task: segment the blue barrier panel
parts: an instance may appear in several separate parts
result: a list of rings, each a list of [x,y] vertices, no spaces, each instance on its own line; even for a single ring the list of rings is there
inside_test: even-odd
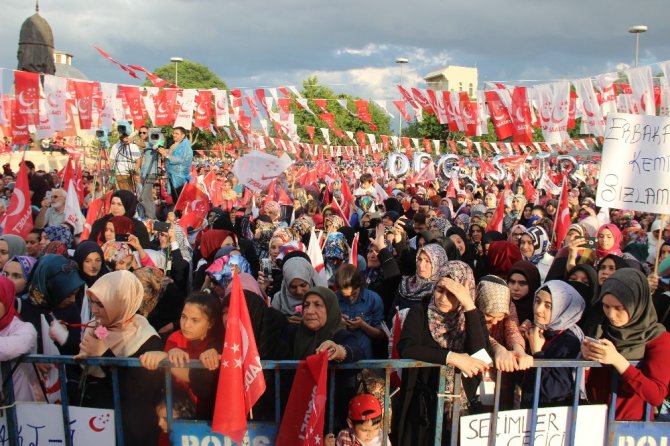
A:
[[[228,438],[212,432],[210,424],[205,422],[195,422],[178,420],[173,422],[170,437],[172,444],[183,446],[232,446],[237,444]],[[245,443],[256,446],[269,446],[274,444],[278,430],[274,422],[256,422],[252,421],[248,423],[248,433],[245,439]]]
[[[670,423],[664,422],[649,423],[647,422],[615,422],[610,425],[609,445],[614,446],[670,446]]]

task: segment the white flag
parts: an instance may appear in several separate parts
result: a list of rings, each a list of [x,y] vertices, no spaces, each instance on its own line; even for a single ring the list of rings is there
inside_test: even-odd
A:
[[[101,96],[102,102],[100,110],[99,109],[100,126],[109,129],[111,128],[114,115],[114,105],[117,92],[117,85],[109,83],[100,83]]]
[[[67,79],[50,75],[44,75],[44,89],[46,104],[51,121],[53,130],[58,131],[65,130],[66,126],[66,101]]]
[[[629,79],[632,92],[634,106],[638,111],[635,113],[655,116],[655,102],[653,88],[652,71],[650,65],[629,69],[626,73]]]
[[[658,64],[662,71],[663,75],[660,79],[661,93],[661,99],[660,116],[670,116],[670,78],[667,76],[670,76],[670,61],[665,61],[663,62],[659,62]]]
[[[67,188],[67,195],[64,209],[65,221],[74,227],[75,231],[74,234],[80,234],[83,230],[85,218],[81,212],[81,208],[78,199],[76,189],[72,180],[71,181]]]
[[[543,134],[546,143],[551,144],[560,144],[569,139],[567,128],[569,108],[570,83],[566,82],[556,82],[558,83],[538,85],[533,88],[534,95],[539,107],[540,121]]]
[[[182,91],[181,97],[178,97],[179,108],[175,122],[173,127],[184,127],[187,131],[191,129],[195,104],[196,90],[191,89],[187,89]]]
[[[596,136],[604,136],[605,126],[605,121],[590,77],[573,81],[577,94],[581,101],[582,109],[582,116],[580,134],[592,134]]]

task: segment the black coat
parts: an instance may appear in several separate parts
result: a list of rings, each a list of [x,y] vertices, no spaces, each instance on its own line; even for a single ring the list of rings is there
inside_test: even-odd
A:
[[[158,420],[155,409],[155,403],[164,385],[164,374],[162,370],[151,371],[142,367],[119,367],[119,376],[120,396],[125,445],[132,445],[152,446],[157,445],[159,432]],[[102,379],[95,379],[89,376],[84,394],[84,405],[89,407],[114,408],[111,370],[103,367],[106,377]],[[148,351],[163,351],[163,344],[159,337],[152,336],[131,356],[135,358]],[[110,349],[102,356],[109,357],[114,357]]]
[[[393,420],[395,425],[393,429],[397,436],[396,440],[393,444],[397,446],[432,444],[435,433],[435,424],[439,368],[411,368],[403,370],[399,408],[399,412],[394,413]],[[431,335],[428,324],[427,305],[418,304],[410,309],[405,320],[398,345],[398,350],[401,358],[411,359],[438,364],[445,365],[449,350],[440,347]],[[472,354],[488,346],[488,332],[483,314],[477,309],[465,313],[465,336],[464,353]],[[479,382],[479,378],[463,379],[463,385],[469,399],[474,397]]]

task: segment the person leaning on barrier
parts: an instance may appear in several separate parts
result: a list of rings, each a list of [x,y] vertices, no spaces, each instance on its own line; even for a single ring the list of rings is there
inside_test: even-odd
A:
[[[603,284],[600,295],[605,318],[596,328],[596,340],[585,339],[580,347],[584,359],[599,362],[610,367],[592,368],[587,376],[586,389],[589,401],[593,403],[608,403],[611,397],[611,375],[615,372],[620,375],[616,406],[616,420],[644,420],[645,402],[659,407],[667,393],[670,382],[670,335],[657,320],[656,312],[653,306],[647,279],[642,273],[631,268],[622,268],[610,275]],[[641,361],[634,367],[629,361]]]
[[[462,407],[467,408],[468,404],[475,396],[480,373],[488,369],[488,363],[470,356],[487,347],[488,334],[483,314],[475,306],[475,281],[471,268],[461,261],[448,261],[442,275],[438,280],[428,304],[420,302],[410,308],[404,323],[398,346],[400,357],[447,366],[446,394],[454,394],[457,369],[465,376],[461,397]],[[439,368],[411,368],[403,370],[398,416],[394,416],[394,432],[397,437],[393,445],[427,445],[434,437]]]
[[[88,327],[84,333],[77,358],[81,359],[101,356],[123,358],[140,356],[145,352],[163,350],[163,344],[157,333],[144,317],[137,314],[143,299],[144,290],[140,281],[130,271],[114,271],[102,276],[87,292],[96,327]],[[118,370],[121,407],[125,445],[156,445],[158,437],[158,421],[153,403],[157,394],[163,386],[162,373],[137,367],[122,367]],[[82,400],[87,407],[114,408],[114,399],[111,373],[103,367],[100,373],[90,372],[83,390]]]

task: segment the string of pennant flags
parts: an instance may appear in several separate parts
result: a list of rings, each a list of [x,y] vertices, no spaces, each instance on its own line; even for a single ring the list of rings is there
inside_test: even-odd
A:
[[[628,82],[623,82],[618,73],[608,73],[589,78],[538,85],[532,87],[491,84],[473,100],[464,92],[453,92],[397,86],[402,99],[392,101],[399,113],[409,122],[412,118],[422,120],[424,113],[435,115],[439,123],[465,135],[465,141],[444,141],[374,134],[378,130],[372,119],[369,106],[377,107],[393,118],[385,100],[353,100],[356,112],[350,111],[347,99],[333,100],[353,117],[368,125],[370,132],[338,129],[328,99],[304,98],[294,86],[250,90],[179,89],[140,66],[119,64],[97,48],[102,54],[139,78],[135,71],[144,72],[155,86],[147,87],[71,79],[12,70],[0,69],[0,87],[3,73],[13,72],[14,95],[0,93],[0,132],[15,144],[27,144],[32,133],[36,139],[76,135],[78,130],[89,131],[100,128],[112,128],[113,122],[128,121],[138,128],[148,119],[156,126],[179,126],[189,129],[193,127],[212,132],[224,131],[234,146],[262,150],[273,148],[299,156],[372,156],[393,150],[457,153],[461,151],[474,155],[498,154],[547,153],[591,149],[604,134],[606,114],[617,112],[670,116],[669,61],[658,63],[662,74],[655,85],[650,64],[625,71]],[[292,104],[311,114],[324,123],[325,127],[303,126],[310,142],[300,140]],[[487,134],[490,121],[500,142],[474,141],[470,138]],[[575,126],[580,117],[580,133],[590,137],[571,141],[567,131]],[[533,128],[541,128],[544,142],[532,141]],[[314,143],[317,127],[327,144]],[[278,137],[270,136],[269,125],[274,127]],[[258,122],[260,130],[253,130],[252,119]],[[333,139],[347,143],[342,145],[333,144]]]

